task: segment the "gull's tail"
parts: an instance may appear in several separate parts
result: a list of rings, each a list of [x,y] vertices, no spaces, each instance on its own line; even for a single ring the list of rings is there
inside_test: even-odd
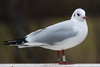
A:
[[[24,39],[26,38],[20,38],[22,39],[18,39],[7,41],[4,42],[4,45],[10,45],[15,46],[13,45],[17,46],[15,45],[20,45],[24,43],[26,43],[28,42]]]
[[[36,42],[30,43],[27,41],[26,42],[26,38],[20,38],[22,39],[18,39],[7,41],[4,42],[4,45],[17,46],[19,47],[17,48],[21,48],[32,47],[39,47],[44,45],[44,43],[40,43]]]

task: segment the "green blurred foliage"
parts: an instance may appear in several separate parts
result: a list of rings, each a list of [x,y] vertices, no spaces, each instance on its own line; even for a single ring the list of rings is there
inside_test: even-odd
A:
[[[70,19],[71,15],[75,9],[79,8],[83,8],[86,12],[89,19],[88,18],[87,23],[89,27],[89,32],[87,37],[85,41],[79,45],[73,48],[69,49],[66,50],[66,58],[68,62],[81,63],[99,63],[100,61],[100,52],[99,54],[100,48],[100,40],[99,42],[100,34],[100,13],[100,0],[0,0],[0,9],[1,7],[0,14],[0,45],[0,63],[51,63],[55,62],[56,64],[56,60],[57,56],[56,51],[49,50],[37,47],[33,48],[34,47],[28,48],[19,49],[16,47],[1,45],[4,43],[2,42],[8,40],[17,39],[23,37],[31,32],[41,28],[44,28],[50,25],[52,25],[59,22]]]

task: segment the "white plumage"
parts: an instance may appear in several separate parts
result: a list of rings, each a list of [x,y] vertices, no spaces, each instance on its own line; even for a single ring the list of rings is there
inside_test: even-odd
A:
[[[85,17],[85,11],[82,9],[77,9],[77,11],[76,9],[72,15],[71,19],[69,20],[64,21],[50,26],[44,29],[36,30],[38,31],[33,32],[26,36],[26,41],[27,41],[29,42],[22,44],[24,45],[20,45],[17,47],[21,48],[30,47],[35,47],[33,46],[37,47],[41,47],[53,50],[59,50],[71,48],[79,44],[86,38],[88,31],[86,20],[87,19],[82,18]],[[78,13],[80,16],[77,16]]]

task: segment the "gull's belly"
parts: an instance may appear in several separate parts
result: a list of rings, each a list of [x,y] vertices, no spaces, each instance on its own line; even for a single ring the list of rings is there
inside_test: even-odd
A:
[[[71,48],[79,44],[84,41],[85,37],[86,39],[87,34],[81,33],[80,33],[76,36],[65,40],[60,43],[58,43],[60,50],[65,49]],[[61,45],[60,46],[60,44],[61,44]]]

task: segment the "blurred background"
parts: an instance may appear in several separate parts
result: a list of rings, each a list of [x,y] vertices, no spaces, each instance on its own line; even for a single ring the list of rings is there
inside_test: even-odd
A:
[[[100,25],[100,0],[0,0],[0,44],[3,44],[3,41],[15,39],[21,38],[33,31],[38,30],[36,29],[44,28],[50,25],[63,21],[70,19],[71,16],[74,10],[78,8],[82,8],[86,11],[88,19],[87,22],[89,28],[89,32],[87,37],[84,42],[77,46],[73,48],[69,49],[66,50],[66,59],[68,62],[79,63],[100,63]],[[12,46],[0,45],[0,63],[56,63],[57,55],[56,51],[54,51],[46,49],[35,47],[34,49],[33,47],[29,48],[18,49],[17,47]]]

